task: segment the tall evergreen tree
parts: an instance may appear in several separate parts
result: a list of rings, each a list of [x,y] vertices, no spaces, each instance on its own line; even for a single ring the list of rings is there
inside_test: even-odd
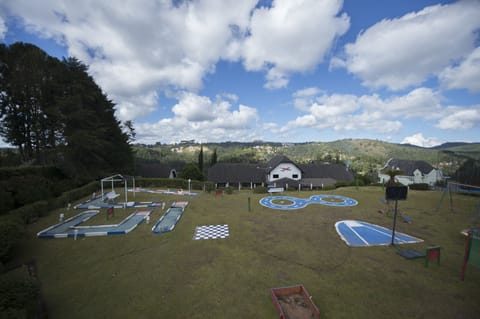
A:
[[[4,44],[0,48],[0,93],[0,116],[2,124],[0,133],[7,142],[17,146],[24,162],[33,162],[45,164],[47,161],[46,154],[49,149],[55,148],[58,143],[58,134],[61,129],[58,121],[54,97],[57,93],[56,73],[61,67],[59,61],[50,57],[43,51],[37,47],[30,44],[16,43],[7,48]]]
[[[87,67],[75,58],[70,58],[64,61],[68,71],[68,76],[66,88],[67,92],[62,103],[63,112],[70,114],[66,118],[65,132],[66,150],[66,155],[69,161],[77,171],[97,177],[102,175],[124,170],[132,167],[133,159],[132,151],[128,142],[128,135],[122,132],[119,121],[114,117],[114,105],[102,92],[87,72]]]
[[[204,162],[203,149],[203,145],[201,145],[200,150],[198,157],[198,167],[200,171],[200,173],[201,171],[203,176]]]
[[[33,44],[15,43],[10,46],[0,45],[0,134],[5,140],[18,148],[24,162],[61,164],[72,177],[98,177],[104,174],[132,169],[133,154],[129,141],[129,135],[122,131],[121,124],[114,116],[114,105],[106,96],[88,73],[87,67],[75,58],[69,58],[62,61],[51,57]]]
[[[217,148],[215,148],[212,155],[210,164],[213,166],[215,164],[216,164],[218,159],[217,158]]]

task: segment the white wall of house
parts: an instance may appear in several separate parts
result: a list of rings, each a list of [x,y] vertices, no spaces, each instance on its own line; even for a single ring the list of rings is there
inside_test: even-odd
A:
[[[438,181],[442,181],[443,179],[443,175],[441,171],[439,170],[434,169],[429,173],[423,176],[424,183],[429,183],[427,184],[433,185]]]
[[[281,164],[280,164],[271,171],[268,175],[268,182],[273,182],[280,179],[285,178],[287,178],[295,180],[300,180],[302,177],[301,171],[298,167],[291,163],[283,163]]]
[[[434,169],[430,173],[423,175],[418,169],[414,171],[414,175],[412,176],[399,175],[395,176],[396,181],[402,184],[407,186],[414,183],[426,183],[432,186],[438,181],[442,181],[443,175],[441,171]],[[385,183],[389,181],[390,176],[379,172],[379,178],[381,183]]]

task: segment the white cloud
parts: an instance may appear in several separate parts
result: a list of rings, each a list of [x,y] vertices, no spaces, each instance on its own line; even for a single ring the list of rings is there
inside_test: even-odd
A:
[[[308,111],[309,106],[314,103],[316,96],[321,92],[319,88],[313,87],[309,87],[311,88],[308,88],[296,91],[293,95],[294,99],[293,103],[295,107],[296,108],[303,111]]]
[[[255,0],[242,1],[230,0],[212,2],[204,0],[186,1],[173,5],[171,1],[134,0],[122,1],[121,5],[115,2],[86,0],[86,1],[64,1],[48,0],[37,2],[26,0],[6,0],[5,5],[11,15],[21,17],[28,31],[53,39],[68,48],[69,55],[76,57],[88,65],[90,72],[104,91],[108,92],[110,98],[118,103],[119,114],[124,120],[148,113],[152,109],[150,104],[133,104],[134,97],[152,97],[165,88],[175,88],[193,90],[201,89],[203,77],[214,70],[215,66],[235,32],[244,32],[249,22],[251,11],[256,4]],[[131,96],[130,101],[122,102],[126,96]]]
[[[152,111],[159,93],[166,89],[197,91],[202,87],[204,77],[215,70],[216,63],[221,59],[242,60],[247,70],[266,71],[266,88],[272,89],[286,87],[291,73],[312,70],[322,61],[336,38],[345,33],[349,26],[349,19],[346,14],[338,15],[343,3],[341,0],[329,0],[325,1],[307,0],[300,1],[274,0],[271,8],[255,8],[257,0],[240,1],[234,0],[217,1],[197,0],[180,2],[144,0],[126,0],[120,5],[114,2],[89,0],[76,2],[55,0],[47,0],[33,3],[28,0],[5,0],[4,5],[10,16],[20,18],[29,32],[54,40],[68,49],[68,54],[76,57],[89,66],[89,71],[101,87],[117,105],[118,115],[121,120],[133,120]]]
[[[480,104],[470,108],[460,107],[450,107],[446,108],[436,126],[441,129],[450,130],[465,130],[470,129],[476,127],[480,127]]]
[[[267,80],[264,86],[265,88],[270,89],[278,89],[283,88],[288,86],[289,81],[287,76],[284,72],[279,70],[275,67],[269,69],[266,76],[266,80]]]
[[[440,79],[444,87],[451,89],[460,88],[465,88],[472,92],[476,93],[480,93],[480,47],[474,50],[470,55],[457,66],[447,67],[440,75]]]
[[[406,137],[402,140],[401,144],[409,144],[424,147],[433,147],[441,144],[443,143],[436,138],[432,137],[428,137],[428,138],[424,137],[422,133],[418,133],[411,136]]]
[[[229,103],[223,102],[215,106],[208,97],[204,96],[199,96],[193,93],[187,92],[181,97],[179,103],[175,105],[172,109],[173,113],[178,117],[186,119],[187,121],[196,122],[209,121],[215,119],[215,113],[214,115],[215,108],[219,109],[220,108],[224,110],[229,108]]]
[[[237,109],[232,110],[232,106],[229,101],[223,100],[219,95],[214,102],[208,97],[204,96],[200,96],[190,92],[183,92],[178,95],[178,103],[171,109],[175,117],[163,119],[154,124],[140,123],[136,124],[137,141],[144,143],[154,143],[158,141],[177,142],[183,139],[194,139],[198,141],[225,141],[226,138],[230,140],[241,141],[251,141],[259,138],[258,117],[257,111],[255,108],[239,104]]]
[[[399,18],[382,20],[358,35],[356,41],[345,46],[345,59],[341,62],[337,56],[331,63],[332,67],[345,65],[348,71],[361,79],[364,85],[375,88],[386,87],[392,90],[398,90],[422,83],[430,76],[439,74],[442,70],[453,62],[461,60],[475,49],[475,44],[480,26],[480,1],[461,1],[448,5],[437,5],[426,8],[418,12],[407,14]]]
[[[318,130],[325,130],[332,129],[338,132],[349,131],[365,131],[373,133],[388,134],[397,132],[404,127],[404,121],[412,119],[422,119],[428,121],[442,118],[446,113],[448,108],[442,107],[440,103],[441,98],[436,91],[426,88],[417,88],[403,95],[399,95],[383,98],[376,94],[358,96],[351,94],[329,94],[316,95],[322,92],[315,88],[308,88],[297,92],[293,94],[294,104],[300,103],[300,110],[306,113],[289,122],[284,126],[283,130],[293,130],[301,128],[312,128]]]
[[[7,33],[7,27],[4,19],[0,14],[0,40],[3,40],[5,37],[6,31]]]
[[[408,119],[411,118],[425,118],[438,117],[437,113],[441,111],[440,101],[441,97],[434,91],[428,88],[421,87],[413,90],[406,94],[407,95],[397,96],[380,102],[384,106],[385,110],[389,112],[391,117],[400,117]],[[372,105],[372,102],[367,104]],[[377,105],[373,104],[374,108]]]
[[[288,75],[293,72],[302,72],[310,70],[323,61],[325,55],[331,48],[334,40],[345,33],[350,25],[348,16],[344,14],[338,15],[344,1],[339,0],[328,0],[324,1],[310,0],[297,1],[285,0],[274,0],[270,8],[263,7],[255,10],[252,15],[247,36],[239,38],[231,43],[229,48],[225,52],[226,58],[233,60],[243,60],[244,65],[247,70],[256,71],[267,70],[265,88],[278,88],[285,87],[288,83]]]

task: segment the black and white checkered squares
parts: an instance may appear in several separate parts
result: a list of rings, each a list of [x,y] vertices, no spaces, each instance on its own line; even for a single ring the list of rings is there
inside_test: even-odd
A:
[[[197,226],[195,230],[195,234],[194,235],[193,240],[208,239],[228,238],[229,236],[229,226],[227,225],[209,225],[207,226]]]

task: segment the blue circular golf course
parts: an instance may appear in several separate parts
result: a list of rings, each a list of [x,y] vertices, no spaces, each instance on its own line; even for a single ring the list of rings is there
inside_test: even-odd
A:
[[[263,206],[274,209],[287,210],[300,209],[305,207],[310,204],[318,204],[330,206],[344,207],[349,206],[355,206],[359,203],[355,200],[344,196],[332,195],[312,195],[309,199],[305,199],[288,196],[271,196],[262,198],[259,202]]]

